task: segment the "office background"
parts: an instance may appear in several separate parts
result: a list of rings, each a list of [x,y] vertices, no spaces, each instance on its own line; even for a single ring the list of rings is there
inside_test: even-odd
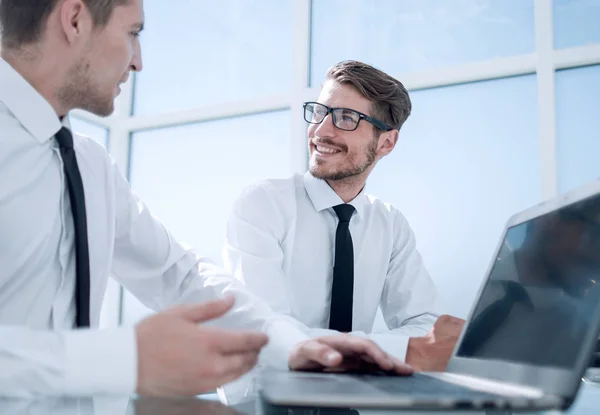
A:
[[[218,2],[195,0],[145,0],[146,26],[141,38],[145,68],[123,87],[114,115],[105,120],[77,110],[73,118],[73,128],[105,145],[142,199],[176,236],[220,264],[225,222],[232,202],[245,186],[264,178],[282,178],[307,170],[306,125],[302,118],[302,101],[315,99],[328,67],[343,59],[363,60],[400,79],[410,91],[414,110],[402,130],[394,153],[380,162],[368,182],[368,191],[402,210],[416,233],[418,246],[442,296],[444,311],[465,318],[486,270],[506,220],[511,214],[599,177],[600,175],[600,0],[222,0]],[[103,309],[101,325],[133,324],[151,312],[114,282],[110,283]],[[385,327],[380,317],[375,325]]]

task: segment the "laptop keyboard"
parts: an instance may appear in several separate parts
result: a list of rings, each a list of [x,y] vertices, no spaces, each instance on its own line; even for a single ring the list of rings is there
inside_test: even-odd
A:
[[[431,377],[414,372],[413,376],[405,377],[374,376],[368,375],[358,375],[359,380],[367,382],[370,385],[385,392],[394,394],[419,395],[431,395],[438,398],[444,396],[455,398],[462,397],[472,399],[497,399],[498,395],[491,394],[474,390],[447,382]]]

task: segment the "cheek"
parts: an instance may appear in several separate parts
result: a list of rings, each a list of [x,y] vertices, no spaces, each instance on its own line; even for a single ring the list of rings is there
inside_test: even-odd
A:
[[[364,158],[363,151],[362,149],[355,145],[346,145],[346,152],[342,155],[344,159],[341,159],[341,163],[352,165],[359,163],[361,163]]]
[[[133,55],[134,55],[134,41],[130,41],[123,44],[120,57],[121,57],[121,63],[125,71],[128,68],[131,63]]]
[[[356,158],[366,158],[367,154],[370,150],[370,142],[369,144],[365,143],[358,143],[356,142],[352,144],[354,145],[349,146],[348,151],[348,153],[352,155]]]
[[[133,44],[129,37],[124,38],[119,38],[114,40],[111,45],[111,50],[108,58],[113,60],[115,65],[115,70],[117,70],[122,74],[126,70],[129,65],[131,61],[133,53]]]

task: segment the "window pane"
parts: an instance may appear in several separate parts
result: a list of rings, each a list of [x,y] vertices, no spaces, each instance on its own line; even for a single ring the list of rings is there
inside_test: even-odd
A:
[[[106,128],[97,125],[81,119],[71,116],[70,119],[72,130],[77,133],[84,136],[91,138],[106,148],[108,144],[108,132]]]
[[[312,54],[311,83],[314,87],[320,84],[329,66],[341,60],[350,59],[360,60],[379,67],[392,74],[416,71],[469,62],[534,52],[534,23],[533,0],[492,0],[484,1],[462,0],[374,0],[370,1],[352,0],[312,0]]]
[[[560,192],[565,192],[600,177],[600,164],[599,160],[600,150],[600,85],[600,66],[588,67],[557,71],[556,76],[557,135],[558,184]]]
[[[181,0],[172,1],[150,0],[145,2],[146,27],[141,37],[145,69],[136,76],[135,91],[135,113],[140,114],[166,112],[235,100],[250,99],[290,90],[292,58],[292,0],[229,0],[213,1]]]
[[[600,2],[597,0],[554,0],[553,5],[554,35],[554,42],[555,48],[559,49],[595,43],[600,43]]]
[[[537,114],[536,77],[527,76],[412,92],[413,112],[401,131],[398,143],[393,153],[379,163],[368,183],[368,192],[394,205],[404,213],[415,231],[418,247],[443,299],[444,311],[463,317],[468,313],[477,293],[507,219],[516,212],[541,201],[541,188]]]
[[[224,243],[225,225],[232,203],[240,194],[244,187],[266,178],[288,177],[290,173],[290,111],[275,112],[137,133],[132,137],[130,175],[131,185],[151,210],[177,238],[197,249],[199,253],[221,265],[221,250]],[[128,293],[124,305],[124,323],[133,323],[149,311]]]

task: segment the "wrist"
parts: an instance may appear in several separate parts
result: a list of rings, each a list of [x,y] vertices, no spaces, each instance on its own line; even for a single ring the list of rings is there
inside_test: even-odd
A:
[[[423,355],[423,347],[426,339],[423,337],[411,337],[408,342],[405,362],[410,365],[416,370],[420,370],[424,356]]]

